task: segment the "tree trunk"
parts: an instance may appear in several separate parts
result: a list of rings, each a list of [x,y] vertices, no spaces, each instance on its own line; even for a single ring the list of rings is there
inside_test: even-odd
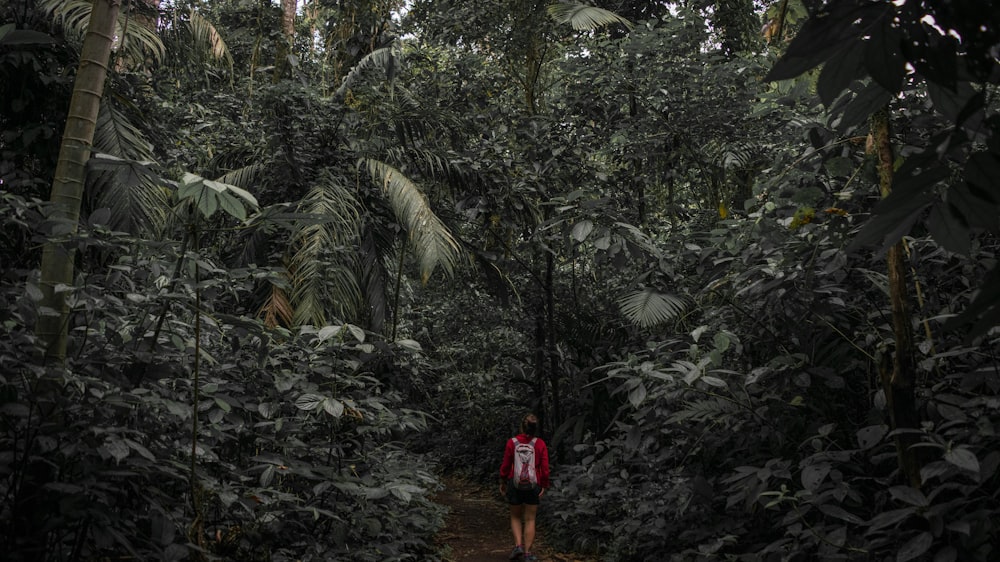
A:
[[[79,67],[75,80],[66,126],[62,140],[50,197],[52,208],[51,218],[66,222],[71,236],[77,232],[87,164],[89,160],[112,47],[115,26],[120,6],[120,0],[94,0],[88,28],[81,51]],[[72,249],[51,241],[43,246],[40,286],[43,296],[39,318],[36,325],[36,334],[45,348],[46,357],[63,361],[66,353],[69,311],[65,298],[66,292],[55,290],[61,285],[72,286],[74,275],[74,253]]]
[[[895,346],[891,368],[880,368],[881,383],[886,396],[892,429],[916,429],[920,423],[916,410],[914,389],[915,373],[912,331],[909,307],[903,241],[901,240],[889,248],[887,255],[888,281]],[[894,157],[889,135],[889,108],[884,108],[872,115],[871,128],[872,149],[876,152],[881,196],[885,199],[891,192],[892,186]],[[906,433],[895,436],[899,468],[912,487],[921,487],[920,462],[916,452],[912,447],[917,441],[916,435]]]
[[[295,19],[297,8],[297,0],[281,0],[282,19],[281,20],[281,38],[278,43],[276,51],[275,71],[273,77],[273,82],[277,83],[289,73],[291,69],[289,57],[292,53],[292,48],[294,44],[295,32]]]

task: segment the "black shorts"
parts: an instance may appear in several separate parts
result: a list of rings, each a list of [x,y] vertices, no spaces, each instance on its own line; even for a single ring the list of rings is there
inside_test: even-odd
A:
[[[532,489],[524,490],[517,489],[512,483],[508,483],[507,490],[507,500],[510,505],[519,505],[523,504],[532,505],[538,505],[540,488],[536,486]]]

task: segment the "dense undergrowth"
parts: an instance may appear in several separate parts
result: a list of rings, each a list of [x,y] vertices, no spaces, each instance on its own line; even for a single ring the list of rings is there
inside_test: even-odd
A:
[[[177,247],[148,244],[93,224],[71,243],[103,266],[70,291],[74,309],[71,347],[65,366],[43,365],[31,328],[39,313],[37,283],[28,269],[5,269],[2,286],[0,372],[0,452],[0,547],[10,561],[128,559],[155,560],[425,560],[435,558],[431,537],[442,522],[442,510],[427,498],[439,486],[434,465],[400,445],[407,435],[426,429],[425,415],[407,408],[401,393],[386,382],[412,365],[413,343],[387,345],[351,325],[269,331],[259,320],[238,312],[261,271],[222,269],[210,255],[187,258],[174,279]],[[38,226],[38,208],[6,193],[0,206],[7,241],[32,238],[27,226]],[[142,255],[121,250],[144,247]]]
[[[916,431],[923,487],[913,489],[900,474],[884,391],[879,384],[878,369],[888,368],[889,327],[883,274],[843,248],[849,220],[839,214],[790,230],[787,222],[762,212],[745,220],[725,221],[706,234],[685,232],[668,259],[688,275],[675,277],[697,306],[671,333],[647,338],[590,371],[589,387],[617,397],[621,405],[603,431],[588,433],[558,469],[555,487],[545,503],[551,530],[565,545],[600,553],[606,560],[990,560],[996,556],[997,520],[994,502],[1000,489],[996,426],[1000,421],[1000,388],[997,333],[971,343],[942,329],[942,319],[966,306],[975,293],[968,280],[980,278],[997,254],[995,240],[978,247],[974,261],[953,255],[925,239],[908,239],[913,273],[921,295],[917,332],[920,351],[918,397],[921,425]]]

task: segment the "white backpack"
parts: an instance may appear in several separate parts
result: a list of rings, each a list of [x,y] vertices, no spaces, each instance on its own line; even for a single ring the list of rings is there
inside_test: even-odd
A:
[[[535,463],[535,444],[538,438],[532,438],[530,442],[526,443],[521,443],[516,437],[512,439],[514,443],[514,456],[512,480],[513,486],[520,490],[530,490],[538,487],[538,478]]]

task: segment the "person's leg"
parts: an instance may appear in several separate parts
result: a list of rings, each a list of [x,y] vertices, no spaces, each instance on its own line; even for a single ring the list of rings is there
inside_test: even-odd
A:
[[[538,505],[525,504],[523,507],[523,517],[524,531],[523,535],[524,541],[524,549],[526,553],[532,552],[532,548],[535,537],[536,526],[535,522]]]
[[[514,537],[515,545],[524,545],[522,530],[522,523],[525,511],[525,504],[512,504],[510,507],[510,515],[511,529]]]

